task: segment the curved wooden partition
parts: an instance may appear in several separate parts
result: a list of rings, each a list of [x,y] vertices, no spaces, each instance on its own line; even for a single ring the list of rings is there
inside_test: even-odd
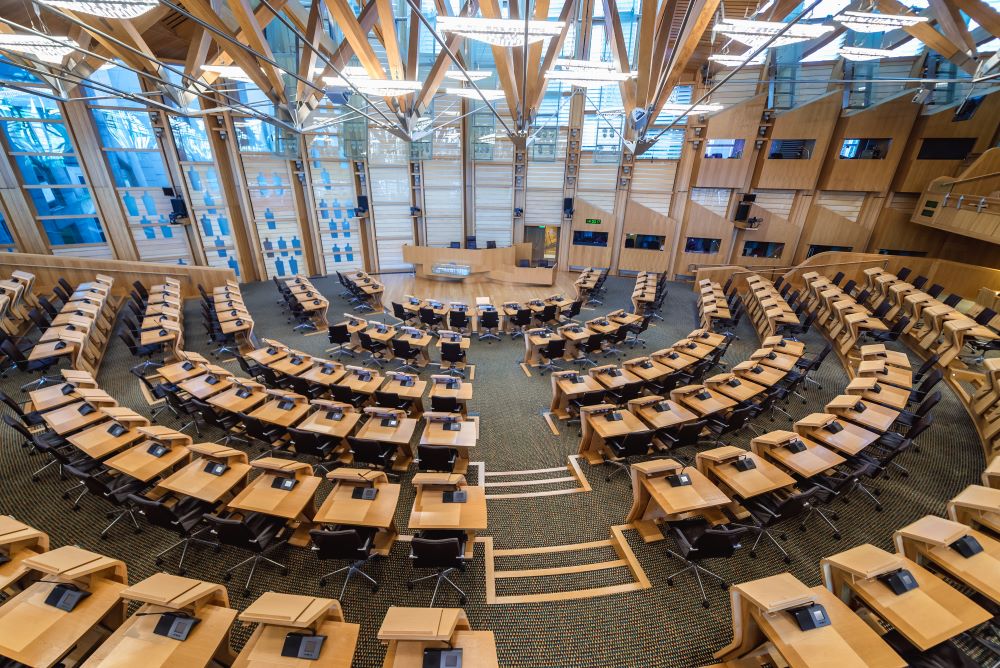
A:
[[[912,277],[925,276],[928,286],[937,283],[943,286],[946,293],[955,293],[970,301],[995,310],[1000,292],[1000,269],[966,264],[940,259],[847,252],[828,252],[815,255],[795,267],[777,269],[747,268],[733,265],[702,268],[698,270],[695,283],[706,278],[723,283],[733,278],[732,287],[742,293],[746,288],[746,277],[756,274],[773,279],[781,278],[805,295],[806,287],[802,276],[812,271],[829,277],[843,271],[846,280],[854,279],[860,286],[865,284],[865,270],[876,266],[895,275],[905,266],[912,270]],[[991,421],[987,419],[997,408],[989,399],[1000,376],[992,367],[1000,365],[988,361],[986,369],[970,368],[957,357],[941,370],[947,382],[966,408],[979,434],[987,462],[1000,452],[1000,437],[996,417]],[[860,360],[855,349],[843,354],[833,346],[849,376],[854,377]],[[898,339],[923,360],[932,354],[917,344],[914,335],[905,334]]]
[[[530,243],[520,243],[506,247],[469,249],[406,245],[402,246],[403,260],[414,265],[416,275],[421,278],[447,280],[460,280],[466,282],[499,281],[512,283],[551,286],[555,281],[555,267],[519,267],[518,262],[531,259],[532,247]],[[432,269],[435,264],[452,264],[468,266],[469,272],[467,276],[453,278],[433,273]]]
[[[133,262],[105,259],[79,258],[51,255],[12,253],[1,253],[0,258],[0,275],[5,277],[15,270],[21,270],[35,275],[35,292],[48,292],[61,276],[74,285],[94,279],[95,274],[107,274],[115,279],[113,293],[117,295],[126,295],[132,288],[132,283],[137,280],[147,286],[162,283],[168,278],[176,279],[180,284],[183,298],[198,296],[197,286],[201,284],[210,294],[214,287],[225,285],[227,280],[237,280],[233,270],[162,263]]]

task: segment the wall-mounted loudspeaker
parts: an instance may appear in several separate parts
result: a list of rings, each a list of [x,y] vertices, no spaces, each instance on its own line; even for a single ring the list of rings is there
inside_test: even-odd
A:
[[[563,207],[563,212],[566,217],[571,217],[574,212],[574,201],[572,197],[565,197]]]

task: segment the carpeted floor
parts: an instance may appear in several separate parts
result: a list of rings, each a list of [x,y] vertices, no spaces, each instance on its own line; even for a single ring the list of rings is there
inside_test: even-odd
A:
[[[494,630],[502,666],[697,666],[711,663],[711,653],[730,640],[729,597],[718,588],[710,589],[712,608],[702,609],[693,580],[684,575],[670,588],[665,577],[681,567],[665,553],[670,540],[645,545],[633,530],[625,533],[653,587],[637,592],[541,604],[485,605],[483,546],[476,547],[476,560],[456,579],[469,596],[467,611],[474,627]],[[880,482],[884,512],[879,513],[860,499],[839,507],[842,540],[834,540],[825,526],[815,523],[806,534],[791,530],[786,546],[795,561],[787,567],[773,548],[763,547],[755,560],[744,549],[732,560],[708,565],[731,581],[745,581],[788,570],[810,586],[819,584],[819,558],[868,541],[889,550],[891,531],[927,513],[942,513],[946,500],[977,479],[983,467],[982,449],[965,410],[942,382],[943,400],[935,410],[936,424],[920,438],[921,451],[902,458],[912,475]],[[497,344],[474,341],[468,356],[476,371],[470,410],[481,416],[481,435],[472,460],[484,462],[487,472],[560,467],[577,448],[577,430],[563,427],[559,436],[552,435],[540,414],[550,401],[550,378],[526,377],[519,366],[525,344],[506,338]],[[173,536],[152,527],[137,536],[121,524],[102,542],[98,537],[107,507],[87,497],[80,512],[72,512],[60,493],[67,485],[51,470],[37,483],[30,483],[30,472],[42,464],[40,457],[28,457],[15,434],[4,427],[0,463],[0,510],[49,532],[55,546],[72,543],[124,559],[135,582],[157,571],[151,556],[173,542]],[[604,468],[582,465],[592,489],[591,493],[489,501],[489,530],[496,548],[537,547],[608,539],[610,525],[623,524],[632,499],[626,475],[605,483]],[[362,625],[354,666],[381,666],[385,650],[374,636],[389,605],[426,606],[430,600],[429,587],[408,591],[404,583],[411,577],[407,543],[398,541],[390,556],[367,568],[382,586],[376,595],[356,578],[341,601],[348,620]],[[277,554],[291,569],[287,578],[268,568],[258,572],[247,599],[240,597],[241,582],[230,587],[233,606],[243,607],[267,589],[337,597],[339,580],[320,591],[317,576],[339,566],[317,561],[310,550],[291,548]],[[257,335],[275,338],[304,351],[320,355],[328,345],[325,335],[304,336],[294,332],[279,311],[275,287],[270,282],[243,286],[246,303],[255,318]],[[694,296],[688,284],[670,284],[662,322],[646,331],[647,352],[668,345],[695,327]],[[128,407],[149,413],[129,368],[135,361],[117,338],[109,347],[99,378],[100,386]],[[625,568],[509,583],[499,594],[578,589],[618,584]],[[831,353],[817,376],[824,388],[808,388],[808,406],[793,400],[789,410],[796,419],[819,409],[847,384],[847,375]],[[188,554],[188,576],[218,581],[222,570],[245,557],[240,553],[195,548]],[[617,558],[608,551],[507,558],[504,568],[533,568]],[[627,305],[633,280],[609,278],[606,303],[580,316],[587,318]],[[725,360],[732,363],[744,360],[758,346],[757,334],[744,322]],[[186,305],[187,349],[207,351],[196,301]],[[321,278],[313,282],[331,301],[331,319],[348,310],[333,279]],[[413,499],[406,474],[396,520],[404,534]],[[13,397],[26,378],[15,374],[0,384]],[[234,627],[233,643],[240,646],[250,630]],[[458,605],[457,597],[445,591],[437,605]],[[751,431],[728,442],[748,448]],[[805,337],[811,351],[823,344],[817,334]],[[762,422],[765,428],[789,428],[781,415],[776,423]],[[323,482],[317,503],[330,491],[330,484]],[[211,441],[221,436],[213,431],[200,440]],[[626,358],[642,354],[625,350]]]

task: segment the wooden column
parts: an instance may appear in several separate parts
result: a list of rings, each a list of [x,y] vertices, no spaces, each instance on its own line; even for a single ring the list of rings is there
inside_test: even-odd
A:
[[[3,214],[8,228],[15,241],[18,250],[22,252],[41,254],[48,254],[50,251],[46,240],[39,228],[30,205],[7,153],[7,143],[0,141],[0,148],[5,149],[0,157],[0,210]]]

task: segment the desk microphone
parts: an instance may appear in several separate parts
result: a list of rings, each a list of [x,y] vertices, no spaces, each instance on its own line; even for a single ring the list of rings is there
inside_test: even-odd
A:
[[[136,613],[136,616],[151,616],[156,615],[160,616],[153,630],[154,634],[180,641],[186,640],[193,629],[201,620],[182,611],[166,611],[162,612],[156,612]]]
[[[744,472],[756,469],[756,464],[753,459],[746,455],[740,455],[733,463],[735,468],[740,472]]]
[[[796,437],[788,441],[784,445],[784,447],[793,453],[798,453],[806,450],[807,448],[806,444],[800,439]]]
[[[690,486],[692,482],[690,475],[685,473],[686,468],[690,465],[686,464],[677,473],[671,474],[666,477],[669,484],[673,487]]]

